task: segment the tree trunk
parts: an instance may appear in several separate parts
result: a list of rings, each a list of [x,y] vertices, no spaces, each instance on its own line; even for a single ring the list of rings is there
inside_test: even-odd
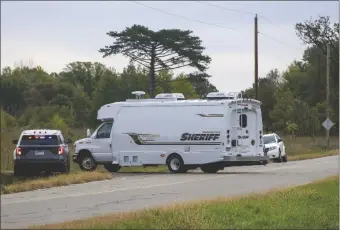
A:
[[[155,51],[156,47],[154,46],[152,46],[151,53],[150,70],[149,74],[150,76],[150,92],[151,98],[154,98],[155,96],[155,84],[156,80],[155,71],[155,60],[156,56]]]

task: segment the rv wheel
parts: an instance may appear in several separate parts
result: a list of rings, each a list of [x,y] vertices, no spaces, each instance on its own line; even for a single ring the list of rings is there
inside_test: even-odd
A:
[[[177,154],[173,154],[172,156],[171,154],[167,160],[167,164],[168,168],[171,173],[185,173],[187,170],[185,166],[184,167],[184,162],[182,158]]]
[[[91,155],[81,155],[79,160],[79,164],[80,168],[84,171],[93,171],[97,168],[97,164],[96,163]]]

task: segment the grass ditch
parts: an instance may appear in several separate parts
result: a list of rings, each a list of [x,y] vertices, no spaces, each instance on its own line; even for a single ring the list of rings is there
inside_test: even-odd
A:
[[[273,190],[260,194],[253,194],[243,197],[221,198],[210,200],[176,204],[134,212],[122,213],[108,215],[81,220],[78,220],[56,224],[52,224],[29,227],[36,229],[303,229],[339,229],[339,175],[305,185],[295,187]]]

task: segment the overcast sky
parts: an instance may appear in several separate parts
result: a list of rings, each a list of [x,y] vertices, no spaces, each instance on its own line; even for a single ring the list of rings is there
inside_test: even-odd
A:
[[[213,59],[207,72],[212,75],[211,81],[219,90],[228,92],[242,90],[251,86],[253,82],[254,70],[254,15],[241,12],[256,12],[259,16],[259,32],[277,40],[277,42],[259,34],[259,75],[263,78],[272,68],[277,68],[282,71],[295,59],[301,59],[304,47],[296,35],[294,28],[295,23],[302,22],[311,18],[315,19],[319,16],[330,16],[332,21],[339,21],[339,1],[317,1],[295,2],[291,1],[269,2],[209,2],[236,11],[226,10],[194,1],[186,2],[140,2],[146,5],[195,20],[190,21],[151,9],[133,2],[88,2],[55,2],[51,1],[41,2],[1,2],[1,67],[10,66],[21,60],[25,62],[31,60],[36,65],[41,65],[47,72],[60,72],[66,64],[75,61],[97,61],[121,71],[128,63],[127,59],[119,55],[103,59],[98,49],[110,44],[113,40],[105,34],[111,30],[119,31],[134,24],[140,24],[156,30],[166,28],[172,28],[189,29],[202,39],[206,52]],[[195,21],[196,20],[221,26],[206,25]],[[175,72],[188,72],[192,70],[184,68]]]

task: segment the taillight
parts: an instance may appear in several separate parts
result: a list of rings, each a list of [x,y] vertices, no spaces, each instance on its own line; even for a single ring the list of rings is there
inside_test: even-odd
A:
[[[16,150],[16,155],[21,155],[21,149],[22,151],[21,147],[17,147]]]
[[[64,148],[60,146],[58,149],[58,154],[60,155],[64,154]]]

